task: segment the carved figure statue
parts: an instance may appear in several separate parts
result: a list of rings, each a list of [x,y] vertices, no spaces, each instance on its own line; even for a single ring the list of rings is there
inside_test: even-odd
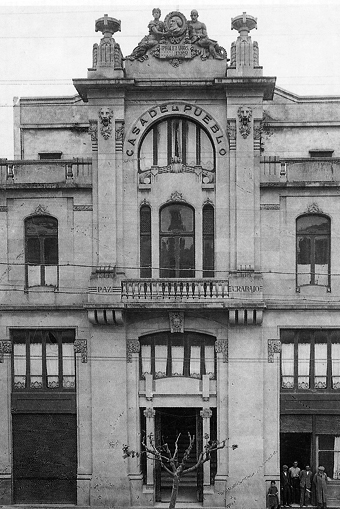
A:
[[[154,8],[152,11],[153,18],[148,25],[149,35],[146,36],[139,42],[137,47],[133,50],[132,54],[126,57],[127,59],[132,60],[138,59],[143,57],[149,49],[157,45],[164,36],[165,27],[164,23],[160,20],[161,14],[161,10],[158,8]]]
[[[188,22],[189,37],[191,42],[196,44],[201,47],[208,50],[209,54],[216,59],[222,59],[224,58],[221,52],[221,49],[216,41],[209,38],[207,32],[206,25],[198,20],[198,11],[195,9],[193,9],[190,14],[191,18]]]

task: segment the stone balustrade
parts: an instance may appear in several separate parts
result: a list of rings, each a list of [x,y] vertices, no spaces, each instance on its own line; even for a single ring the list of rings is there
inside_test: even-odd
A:
[[[121,296],[123,301],[142,301],[157,301],[162,300],[169,301],[173,300],[184,301],[193,301],[221,299],[227,299],[229,295],[229,280],[211,279],[207,278],[205,279],[130,279],[122,281],[121,285]]]
[[[92,184],[92,162],[91,158],[76,158],[71,160],[10,160],[4,159],[0,160],[0,185],[8,187],[25,185],[25,187],[32,186],[70,184],[84,185],[88,186]]]

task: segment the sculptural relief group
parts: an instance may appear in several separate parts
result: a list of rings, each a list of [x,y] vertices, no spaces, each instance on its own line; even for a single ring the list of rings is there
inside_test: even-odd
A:
[[[227,60],[227,55],[225,50],[214,40],[209,38],[207,32],[206,25],[198,20],[199,15],[196,9],[192,10],[190,15],[191,19],[187,20],[181,12],[177,11],[173,11],[167,15],[163,21],[161,21],[161,10],[155,7],[152,12],[153,17],[148,26],[149,34],[144,37],[130,55],[125,58],[128,60],[137,60],[142,62],[148,59],[150,55],[157,58],[172,60],[172,65],[178,65],[184,59],[191,59],[195,57],[199,57],[203,60],[212,59],[223,60]]]

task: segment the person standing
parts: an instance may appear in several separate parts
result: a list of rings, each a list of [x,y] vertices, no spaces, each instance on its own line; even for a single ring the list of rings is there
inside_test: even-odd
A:
[[[290,476],[287,465],[283,465],[281,474],[280,479],[281,486],[282,504],[284,507],[291,506],[291,499]]]
[[[279,505],[278,490],[277,486],[275,481],[271,481],[271,484],[268,491],[268,508],[271,509],[277,509]]]
[[[298,466],[298,462],[294,461],[292,466],[289,468],[289,472],[291,480],[292,492],[292,497],[291,502],[294,503],[299,504],[300,502],[300,469]]]
[[[318,472],[314,476],[313,481],[315,485],[316,489],[316,493],[317,509],[327,509],[327,475],[323,466],[318,466]]]
[[[300,507],[309,505],[311,500],[311,495],[312,481],[313,475],[312,477],[312,472],[309,465],[307,465],[300,473]]]

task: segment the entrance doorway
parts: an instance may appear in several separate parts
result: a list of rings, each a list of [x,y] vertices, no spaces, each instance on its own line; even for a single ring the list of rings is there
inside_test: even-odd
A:
[[[299,468],[305,468],[306,465],[312,465],[311,445],[312,445],[312,433],[280,433],[280,458],[281,468],[285,463],[288,467],[292,466],[294,461],[298,461]]]
[[[179,452],[178,456],[180,461],[185,451],[189,444],[188,432],[191,436],[195,436],[195,442],[189,462],[187,464],[188,467],[194,465],[198,454],[201,450],[202,444],[202,420],[199,408],[160,408],[156,410],[155,432],[156,445],[167,443],[171,452],[174,452],[176,438],[180,435],[178,446]],[[203,471],[201,466],[199,469],[190,473],[182,478],[179,487],[178,501],[183,502],[193,502],[202,501],[203,495]],[[155,471],[156,495],[156,501],[167,502],[170,500],[172,484],[172,477],[158,464]]]

